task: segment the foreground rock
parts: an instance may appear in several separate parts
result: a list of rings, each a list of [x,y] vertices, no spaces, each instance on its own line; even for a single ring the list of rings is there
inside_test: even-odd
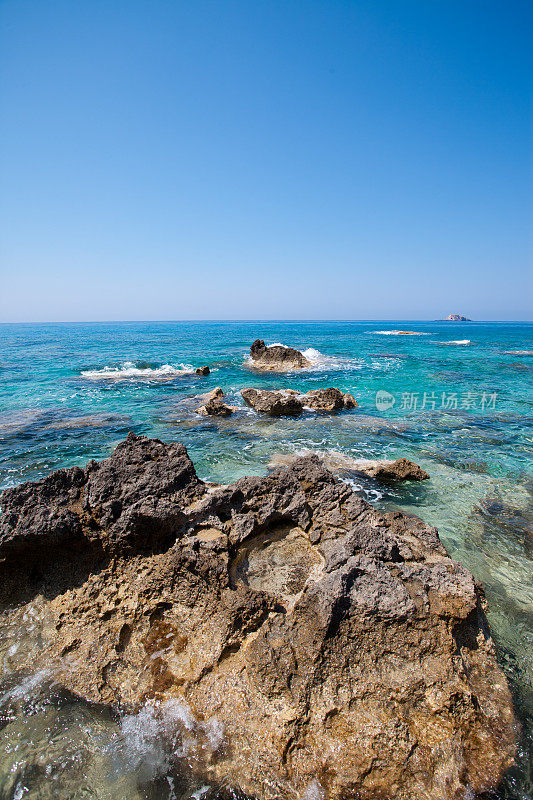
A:
[[[257,369],[276,371],[290,371],[300,369],[311,366],[310,362],[305,358],[301,352],[292,348],[279,345],[266,346],[264,341],[257,339],[253,343],[250,349],[250,360],[253,367]]]
[[[65,687],[94,702],[138,707],[146,702],[178,705],[188,742],[200,731],[189,750],[189,767],[208,779],[223,779],[258,798],[300,798],[317,781],[327,799],[457,800],[494,787],[514,756],[514,722],[508,686],[495,658],[485,616],[482,590],[467,570],[450,559],[434,530],[416,518],[376,511],[335,478],[315,456],[303,458],[265,478],[244,478],[227,487],[210,488],[199,480],[183,446],[129,435],[108,460],[54,473],[46,479],[5,491],[0,522],[0,586],[4,601],[23,603],[9,612],[15,626],[32,605],[33,618],[43,621],[36,650],[12,655],[20,669],[48,669]]]
[[[356,399],[349,393],[344,393],[336,388],[332,388],[313,390],[305,394],[301,394],[293,390],[266,390],[251,388],[241,389],[241,394],[246,403],[257,411],[272,416],[290,415],[294,416],[300,414],[306,408],[322,411],[332,411],[357,407]]]

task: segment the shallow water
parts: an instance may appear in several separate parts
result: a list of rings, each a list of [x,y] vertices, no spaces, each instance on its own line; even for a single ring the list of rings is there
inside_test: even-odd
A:
[[[57,468],[107,456],[129,430],[185,443],[201,478],[225,483],[247,474],[262,474],[289,455],[316,449],[336,461],[344,478],[374,504],[401,507],[437,526],[447,549],[483,582],[489,603],[489,618],[502,665],[512,685],[523,732],[519,761],[494,798],[532,798],[531,747],[533,740],[533,533],[531,461],[533,402],[532,324],[394,322],[232,323],[152,323],[0,326],[0,485],[4,487],[41,477]],[[34,614],[10,627],[0,619],[0,740],[0,798],[164,798],[221,796],[222,788],[205,786],[191,775],[186,742],[210,748],[206,732],[186,728],[186,709],[149,708],[130,716],[82,703],[53,684],[53,675],[19,675],[12,673],[13,647],[37,648],[43,621],[36,601]],[[334,385],[355,395],[360,407],[334,416],[308,413],[297,419],[267,419],[244,407],[238,391],[245,386],[310,389]],[[349,458],[410,457],[430,473],[431,481],[389,490],[350,475]],[[299,347],[313,364],[308,370],[284,375],[255,373],[246,363],[248,347],[256,337]],[[227,420],[198,417],[194,396],[219,384],[239,411]],[[192,370],[209,363],[212,375],[200,379]],[[413,331],[420,335],[398,335],[399,330]]]

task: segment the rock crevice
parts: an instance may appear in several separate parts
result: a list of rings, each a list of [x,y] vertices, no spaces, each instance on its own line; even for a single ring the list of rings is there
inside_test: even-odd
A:
[[[380,513],[329,472],[316,456],[306,456],[264,478],[244,478],[229,486],[213,488],[199,480],[184,447],[130,435],[107,460],[84,469],[62,470],[44,480],[5,491],[0,526],[0,579],[2,599],[14,621],[26,609],[19,587],[41,604],[46,622],[35,651],[21,650],[19,669],[53,668],[55,680],[90,701],[136,707],[145,702],[184,702],[199,725],[215,716],[224,731],[224,746],[193,766],[209,779],[222,780],[264,800],[302,796],[315,779],[329,799],[457,800],[494,787],[513,759],[515,730],[509,689],[497,663],[484,612],[484,594],[468,571],[449,557],[434,528],[398,512]],[[82,552],[83,572],[59,575],[56,564],[65,547]],[[31,562],[37,552],[42,569],[32,577]]]

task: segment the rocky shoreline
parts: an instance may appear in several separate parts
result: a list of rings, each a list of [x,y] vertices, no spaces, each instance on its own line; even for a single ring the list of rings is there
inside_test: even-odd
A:
[[[211,724],[220,727],[216,746],[205,747],[201,736],[188,756],[188,765],[208,780],[221,780],[264,800],[302,796],[315,780],[329,800],[352,797],[362,800],[459,800],[494,788],[514,757],[516,728],[508,686],[496,660],[485,615],[483,590],[466,569],[450,559],[435,530],[413,516],[375,510],[332,474],[315,455],[301,458],[263,478],[244,478],[229,486],[210,486],[199,479],[184,447],[130,434],[108,460],[54,473],[40,481],[4,491],[0,521],[0,593],[6,611],[16,623],[32,602],[42,606],[41,648],[26,661],[23,648],[16,665],[19,670],[49,669],[65,688],[93,702],[135,708],[146,703],[183,702],[194,725],[207,739]]]

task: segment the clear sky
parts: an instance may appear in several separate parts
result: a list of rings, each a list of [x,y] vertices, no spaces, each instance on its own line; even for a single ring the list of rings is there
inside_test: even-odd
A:
[[[4,321],[236,318],[432,319],[455,311],[479,319],[531,319],[532,136],[533,2],[525,0],[169,0],[0,0],[1,246],[0,318]]]

